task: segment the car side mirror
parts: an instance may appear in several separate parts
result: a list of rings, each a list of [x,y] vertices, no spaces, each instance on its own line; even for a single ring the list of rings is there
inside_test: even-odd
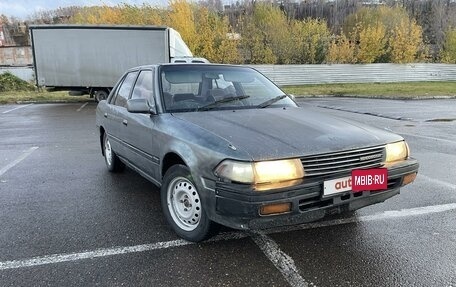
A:
[[[150,107],[147,99],[131,99],[127,101],[127,111],[133,113],[141,113],[156,114],[156,111],[154,107]]]

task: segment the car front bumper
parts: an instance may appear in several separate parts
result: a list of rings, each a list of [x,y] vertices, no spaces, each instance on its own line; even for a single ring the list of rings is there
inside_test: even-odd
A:
[[[326,216],[355,210],[370,205],[381,202],[400,193],[400,188],[406,175],[417,173],[419,165],[415,159],[410,159],[388,169],[388,189],[379,191],[345,192],[323,198],[323,181],[333,178],[322,179],[285,188],[263,192],[255,192],[249,187],[229,183],[217,182],[215,188],[215,209],[212,213],[212,219],[224,225],[238,229],[262,229],[287,225],[292,225],[319,220]],[[274,215],[260,215],[261,206],[278,203],[292,203],[290,212]]]

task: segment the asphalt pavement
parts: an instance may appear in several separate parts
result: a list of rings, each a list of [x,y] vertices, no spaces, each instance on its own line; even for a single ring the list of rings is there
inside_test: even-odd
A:
[[[420,171],[416,182],[402,189],[401,194],[382,203],[359,210],[353,215],[325,219],[319,222],[249,233],[223,228],[221,234],[207,242],[196,244],[182,240],[175,235],[164,220],[160,205],[158,188],[129,169],[119,175],[107,172],[101,153],[95,125],[95,103],[0,105],[0,286],[448,286],[456,286],[456,100],[440,100],[406,101],[345,98],[298,99],[302,106],[347,119],[366,123],[401,134],[409,143],[413,156],[420,161]]]

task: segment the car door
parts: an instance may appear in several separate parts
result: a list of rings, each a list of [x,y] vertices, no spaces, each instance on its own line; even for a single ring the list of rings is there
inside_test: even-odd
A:
[[[109,102],[109,113],[105,114],[108,119],[109,124],[106,130],[111,140],[112,147],[116,154],[130,161],[129,151],[127,141],[126,127],[127,123],[126,114],[127,116],[127,101],[130,95],[138,74],[138,71],[133,71],[126,74],[123,80],[117,88],[114,95]]]
[[[128,113],[128,115],[126,115],[127,123],[126,127],[129,146],[133,163],[136,167],[149,176],[151,180],[158,182],[159,176],[158,172],[160,160],[156,153],[158,149],[154,140],[155,128],[155,121],[158,115],[135,113]],[[147,99],[149,104],[152,109],[155,109],[155,101],[153,93],[153,70],[142,70],[139,74],[131,95],[130,99]]]

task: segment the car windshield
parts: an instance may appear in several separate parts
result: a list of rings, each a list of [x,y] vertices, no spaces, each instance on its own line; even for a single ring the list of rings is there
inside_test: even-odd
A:
[[[212,110],[235,109],[247,109],[273,107],[296,106],[296,104],[275,85],[261,74],[253,69],[247,67],[215,65],[199,65],[170,65],[161,67],[161,92],[165,110],[167,112],[191,112]]]

